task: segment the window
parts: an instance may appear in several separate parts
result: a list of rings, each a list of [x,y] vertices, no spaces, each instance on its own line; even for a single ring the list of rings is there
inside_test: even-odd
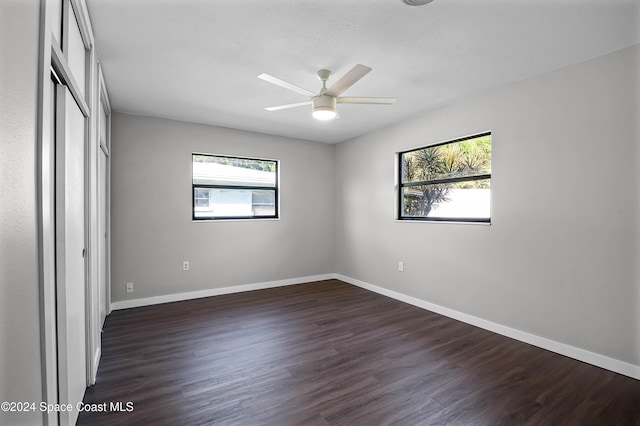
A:
[[[268,160],[199,154],[192,154],[192,220],[278,218],[278,162],[274,160]]]
[[[398,219],[403,220],[474,222],[490,222],[491,141],[490,132],[399,153],[399,204]]]

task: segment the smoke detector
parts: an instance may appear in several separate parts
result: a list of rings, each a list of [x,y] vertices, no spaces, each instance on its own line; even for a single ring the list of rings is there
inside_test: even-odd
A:
[[[404,3],[411,6],[420,6],[428,4],[434,1],[432,0],[403,0]]]

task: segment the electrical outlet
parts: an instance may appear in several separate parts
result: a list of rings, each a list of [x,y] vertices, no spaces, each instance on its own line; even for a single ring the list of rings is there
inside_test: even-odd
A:
[[[190,267],[189,261],[183,261],[183,271],[187,271],[191,268]]]
[[[404,272],[404,263],[403,261],[399,261],[398,264],[398,271],[400,272]]]
[[[126,293],[132,293],[134,292],[133,283],[126,283]]]

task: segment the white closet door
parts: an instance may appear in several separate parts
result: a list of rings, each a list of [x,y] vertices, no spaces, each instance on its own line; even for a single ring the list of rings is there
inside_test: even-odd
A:
[[[58,86],[58,119],[59,132],[56,139],[57,158],[56,163],[56,188],[57,279],[58,359],[59,391],[59,403],[64,404],[72,404],[74,408],[83,398],[86,386],[86,351],[85,274],[85,142],[86,138],[85,117],[67,88],[63,86]],[[60,412],[60,421],[62,425],[75,424],[79,412],[74,409],[72,413]]]

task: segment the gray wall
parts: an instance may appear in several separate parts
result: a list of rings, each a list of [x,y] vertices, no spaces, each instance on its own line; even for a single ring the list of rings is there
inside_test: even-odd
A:
[[[116,301],[326,274],[333,272],[334,240],[333,188],[334,146],[229,129],[133,115],[114,113],[112,120],[112,300]],[[191,156],[193,152],[243,156],[280,160],[281,219],[277,220],[191,222]],[[128,295],[124,292],[126,282],[134,282],[135,293]],[[182,260],[190,261],[190,271],[182,271]]]
[[[0,401],[42,401],[42,389],[40,355],[39,301],[37,227],[36,155],[37,151],[37,89],[39,21],[39,0],[10,0],[0,2],[0,227]],[[10,413],[0,412],[0,424],[40,424],[43,418],[40,411],[25,413]]]
[[[639,248],[638,103],[639,50],[637,46],[481,95],[429,112],[402,124],[337,145],[336,156],[336,240],[336,269],[337,273],[520,330],[640,366],[640,297],[638,271]],[[394,152],[489,130],[493,132],[492,226],[431,223],[394,222]],[[405,273],[397,272],[397,261],[405,261]]]

